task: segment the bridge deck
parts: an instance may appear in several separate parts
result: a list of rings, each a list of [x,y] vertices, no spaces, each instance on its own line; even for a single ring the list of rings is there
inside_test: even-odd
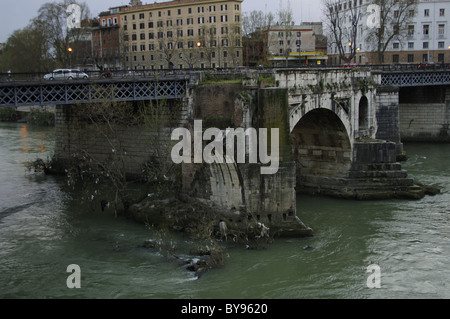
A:
[[[164,99],[176,99],[184,97],[186,92],[188,77],[178,77],[176,78],[154,79],[154,78],[106,80],[94,81],[90,80],[70,81],[32,82],[9,82],[0,84],[0,107],[38,105],[40,106],[52,104],[79,104],[109,101],[138,101]]]

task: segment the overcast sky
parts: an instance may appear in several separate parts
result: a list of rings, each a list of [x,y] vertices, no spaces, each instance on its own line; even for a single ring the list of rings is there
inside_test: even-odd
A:
[[[37,12],[41,5],[48,2],[61,2],[57,0],[0,0],[0,42],[5,42],[14,30],[21,29],[28,25],[29,20],[37,16]],[[262,10],[268,12],[277,13],[281,7],[286,8],[289,2],[295,15],[295,19],[297,23],[304,21],[321,21],[321,0],[244,0],[242,10],[245,12],[256,10]],[[92,16],[96,16],[102,11],[104,11],[111,7],[128,4],[130,0],[82,0],[79,2],[87,2]],[[153,3],[153,0],[143,0],[143,3]],[[160,0],[156,2],[166,2]]]

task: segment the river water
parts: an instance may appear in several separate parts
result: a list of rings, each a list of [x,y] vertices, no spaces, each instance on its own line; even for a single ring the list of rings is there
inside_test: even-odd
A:
[[[64,181],[57,177],[35,174],[26,170],[23,163],[40,158],[51,157],[54,146],[54,130],[18,124],[0,123],[0,298],[146,298],[169,299],[210,298],[241,299],[358,298],[450,298],[450,164],[450,144],[414,144],[404,145],[410,159],[404,166],[412,176],[421,182],[441,187],[443,194],[418,201],[395,200],[362,202],[303,196],[298,197],[298,214],[302,221],[315,230],[315,237],[306,239],[278,239],[264,250],[247,250],[239,245],[228,248],[225,266],[205,273],[200,279],[160,252],[139,247],[145,240],[161,238],[161,232],[143,226],[79,204],[74,195],[64,192],[62,186]],[[81,289],[69,289],[66,284],[68,276],[67,267],[72,264],[79,265],[81,270]],[[177,246],[176,254],[185,255],[196,244],[183,236],[175,234],[170,237]],[[369,289],[367,283],[373,280],[366,268],[371,265],[378,265],[380,270],[381,288]]]

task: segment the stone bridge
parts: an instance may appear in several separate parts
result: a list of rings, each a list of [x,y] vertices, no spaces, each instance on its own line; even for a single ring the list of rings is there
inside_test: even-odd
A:
[[[399,128],[398,87],[382,85],[382,75],[365,69],[302,69],[282,69],[265,71],[249,70],[239,75],[240,80],[230,83],[218,73],[212,77],[208,72],[197,72],[184,79],[182,92],[175,90],[181,103],[180,124],[193,132],[195,120],[203,120],[204,128],[215,127],[224,130],[228,127],[248,129],[253,128],[280,129],[279,154],[280,168],[275,175],[261,175],[262,163],[230,163],[196,164],[186,163],[182,165],[183,192],[221,211],[225,210],[231,213],[220,221],[227,223],[228,227],[246,227],[250,221],[265,225],[281,235],[312,235],[312,230],[303,224],[297,216],[297,193],[326,195],[350,199],[420,198],[424,196],[424,190],[415,184],[397,161],[397,157],[402,151]],[[112,150],[101,136],[88,135],[88,128],[75,125],[74,111],[77,107],[76,103],[63,102],[57,107],[56,146],[55,159],[63,162],[81,147],[88,147],[91,154],[98,155],[99,161],[108,159]],[[120,134],[121,144],[126,145],[126,161],[130,174],[139,174],[144,163],[154,155],[143,133],[135,128],[126,127]],[[250,148],[246,147],[246,158],[250,157]],[[128,89],[129,94],[135,94],[136,90]],[[86,133],[80,138],[79,131]]]

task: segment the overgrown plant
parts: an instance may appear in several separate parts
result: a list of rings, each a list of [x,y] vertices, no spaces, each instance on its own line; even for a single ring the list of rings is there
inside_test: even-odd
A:
[[[98,203],[103,210],[112,205],[116,216],[121,209],[126,212],[131,205],[139,202],[149,196],[156,198],[165,196],[171,192],[175,193],[179,186],[179,168],[170,159],[171,146],[170,141],[171,127],[177,126],[177,106],[168,104],[164,99],[150,103],[133,103],[119,102],[94,104],[74,107],[70,124],[75,135],[71,138],[77,146],[72,155],[72,164],[66,171],[68,185],[73,188],[78,188],[82,191],[84,200]],[[136,156],[142,157],[144,153],[148,161],[144,163],[137,162]],[[131,167],[140,167],[140,171],[134,173],[130,172]]]

